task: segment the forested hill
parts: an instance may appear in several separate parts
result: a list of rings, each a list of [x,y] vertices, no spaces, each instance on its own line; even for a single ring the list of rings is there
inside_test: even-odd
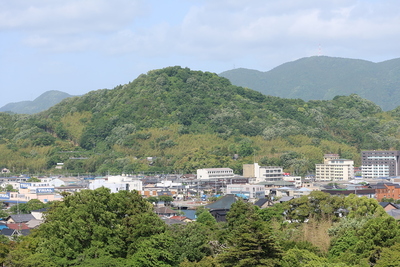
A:
[[[357,94],[381,106],[383,110],[390,110],[395,108],[400,105],[400,59],[396,59],[375,63],[363,60],[331,57],[323,56],[313,56],[286,63],[266,72],[241,68],[222,72],[220,76],[228,78],[234,85],[247,87],[267,95],[289,98],[299,98],[305,100],[330,100],[339,95],[344,95]]]
[[[53,171],[56,163],[63,162],[70,173],[130,173],[142,171],[177,172],[195,172],[196,168],[211,167],[232,167],[237,174],[241,172],[243,163],[258,161],[262,164],[282,165],[287,170],[301,175],[314,170],[315,164],[321,162],[324,153],[335,152],[359,162],[359,149],[400,149],[400,143],[398,138],[400,109],[384,113],[379,106],[356,95],[338,96],[329,101],[307,101],[267,96],[253,90],[232,85],[229,80],[212,73],[197,71],[179,67],[169,67],[164,69],[154,70],[140,76],[129,84],[91,92],[83,96],[70,98],[41,113],[29,116],[0,113],[1,167],[14,168],[20,172],[40,172]],[[236,154],[240,155],[238,161],[231,158]],[[147,157],[154,157],[150,165]]]
[[[11,112],[21,114],[33,114],[38,113],[47,109],[56,104],[60,103],[64,99],[70,97],[74,97],[67,93],[55,90],[51,90],[44,93],[32,101],[24,101],[6,104],[6,105],[0,108],[0,112]]]

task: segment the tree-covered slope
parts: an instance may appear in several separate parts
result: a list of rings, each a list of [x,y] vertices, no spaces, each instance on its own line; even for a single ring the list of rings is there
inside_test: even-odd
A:
[[[235,85],[247,87],[267,95],[277,96],[287,98],[299,98],[305,100],[329,100],[338,95],[344,95],[357,94],[364,98],[368,99],[381,106],[383,110],[390,110],[395,108],[400,105],[400,59],[395,59],[378,63],[355,59],[338,58],[322,56],[315,56],[297,60],[283,64],[267,72],[245,69],[235,69],[221,73],[220,76],[228,78]]]
[[[282,165],[288,171],[303,174],[313,170],[316,163],[320,163],[324,153],[338,153],[359,163],[359,149],[400,149],[398,136],[400,111],[382,112],[381,108],[372,102],[355,95],[334,97],[331,101],[308,101],[267,96],[253,90],[232,85],[228,80],[212,73],[197,71],[179,67],[169,67],[144,73],[130,83],[111,89],[96,90],[80,97],[69,98],[41,113],[32,115],[15,115],[2,113],[5,123],[0,132],[0,162],[4,167],[31,172],[44,172],[52,170],[56,163],[63,162],[70,172],[83,173],[129,173],[143,171],[176,172],[194,172],[197,168],[212,167],[231,167],[239,174],[244,163],[259,161],[263,164]],[[147,157],[153,157],[152,163],[147,161]],[[239,159],[232,159],[235,154],[239,155]]]
[[[63,99],[68,98],[73,96],[68,94],[67,93],[55,90],[51,90],[53,91],[48,91],[44,93],[32,101],[23,101],[14,103],[10,103],[0,108],[0,112],[11,112],[21,114],[33,114],[38,113],[47,109],[56,104],[60,103]]]

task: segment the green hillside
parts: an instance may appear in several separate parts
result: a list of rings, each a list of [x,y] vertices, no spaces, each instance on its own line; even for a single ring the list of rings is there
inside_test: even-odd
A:
[[[21,114],[33,114],[38,113],[47,109],[54,105],[60,103],[64,99],[73,96],[66,93],[55,90],[51,90],[53,91],[48,91],[44,93],[32,101],[23,101],[14,103],[10,103],[0,108],[0,112],[11,112]]]
[[[179,67],[169,67],[143,74],[129,84],[118,86],[111,90],[107,89],[93,91],[83,96],[69,98],[43,112],[32,115],[23,115],[0,113],[0,151],[0,167],[12,168],[17,173],[50,173],[63,172],[85,174],[160,172],[180,173],[195,172],[197,168],[212,167],[229,167],[241,174],[243,164],[256,161],[262,164],[282,165],[286,171],[298,174],[306,174],[313,171],[316,163],[320,163],[324,153],[340,153],[342,157],[353,159],[360,164],[359,150],[364,149],[400,149],[399,126],[400,111],[383,112],[379,106],[357,95],[337,96],[328,101],[307,101],[267,96],[253,90],[232,85],[228,80],[213,73],[197,71]],[[55,170],[55,164],[64,162],[64,170]],[[235,154],[240,155],[237,160],[233,159]]]
[[[329,100],[338,95],[344,95],[357,94],[379,105],[384,110],[390,110],[395,108],[400,105],[400,59],[395,59],[378,63],[355,59],[337,58],[322,56],[313,56],[286,63],[266,72],[246,69],[235,69],[221,73],[220,76],[227,78],[235,85],[247,87],[267,95],[289,98],[299,98],[306,101],[311,100]]]

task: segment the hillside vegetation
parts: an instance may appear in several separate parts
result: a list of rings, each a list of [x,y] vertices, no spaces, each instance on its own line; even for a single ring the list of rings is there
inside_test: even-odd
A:
[[[357,94],[362,97],[372,101],[380,106],[384,110],[391,110],[400,105],[400,59],[395,59],[377,63],[356,59],[338,58],[323,56],[313,56],[286,63],[266,72],[239,68],[223,72],[219,76],[227,78],[235,85],[247,87],[267,95],[289,98],[299,98],[306,101],[311,100],[330,100],[339,95],[344,95]]]
[[[91,92],[83,96],[69,98],[43,112],[32,115],[23,115],[0,113],[0,165],[18,173],[54,173],[58,172],[103,174],[110,173],[168,172],[173,173],[195,172],[196,168],[211,167],[232,167],[237,174],[242,172],[242,164],[256,161],[262,164],[281,165],[288,171],[297,174],[305,174],[314,170],[315,164],[322,162],[323,153],[339,153],[342,157],[356,160],[356,165],[360,163],[360,149],[400,149],[399,134],[400,108],[384,113],[379,106],[357,95],[337,96],[329,101],[308,101],[267,96],[253,90],[232,85],[229,80],[212,73],[196,71],[179,67],[168,67],[141,75],[131,83],[118,86],[111,90],[105,89]],[[64,170],[54,170],[55,164],[64,162]],[[235,154],[240,155],[237,160],[233,159]]]

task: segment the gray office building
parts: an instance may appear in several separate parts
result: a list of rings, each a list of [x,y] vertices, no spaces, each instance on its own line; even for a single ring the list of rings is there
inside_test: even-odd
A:
[[[395,176],[400,176],[400,166],[399,162],[400,158],[400,151],[377,151],[361,151],[361,158],[362,164],[361,169],[363,178],[373,178]]]

